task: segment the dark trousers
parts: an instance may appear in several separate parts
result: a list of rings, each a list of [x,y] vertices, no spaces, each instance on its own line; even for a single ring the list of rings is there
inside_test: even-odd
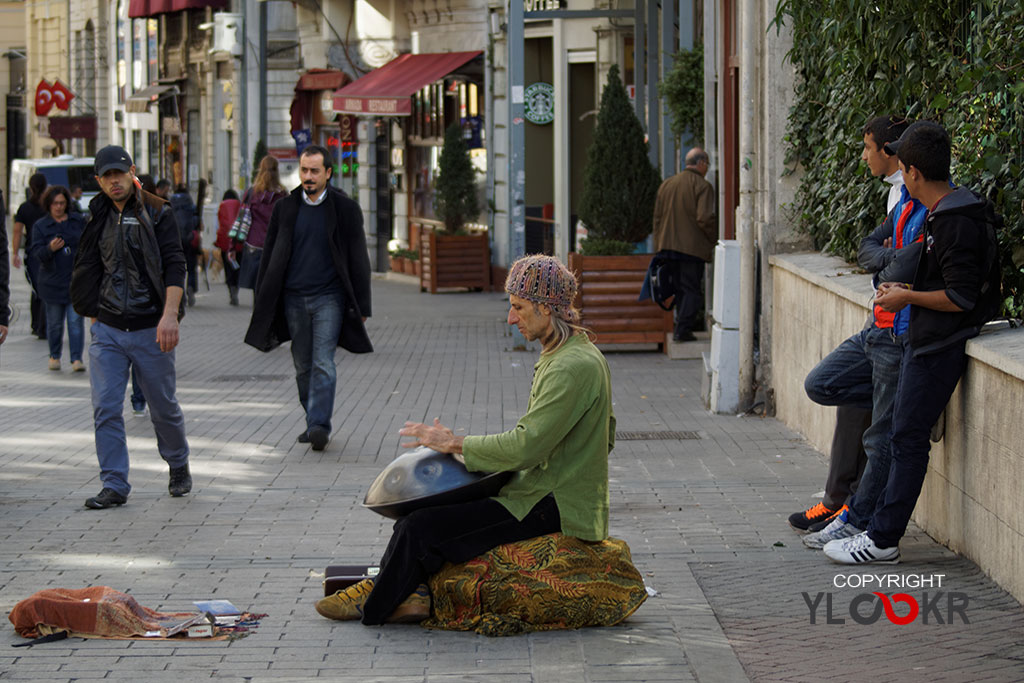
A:
[[[689,334],[696,326],[696,318],[702,307],[703,302],[702,291],[702,283],[705,271],[706,262],[699,258],[688,254],[666,250],[659,252],[670,255],[674,271],[675,290],[673,303],[674,313],[674,337],[679,338]]]
[[[374,587],[363,608],[363,625],[383,624],[399,605],[446,562],[459,563],[470,560],[497,546],[559,531],[561,527],[559,513],[553,496],[548,495],[536,504],[523,521],[518,521],[499,502],[488,498],[467,503],[426,508],[414,512],[400,519],[395,523],[392,537],[380,563],[380,571],[375,580]]]
[[[37,294],[35,287],[35,283],[38,279],[39,262],[26,252],[23,263],[26,279],[31,286],[30,299],[30,325],[32,334],[41,339],[47,339],[46,305]]]
[[[869,536],[879,548],[896,546],[904,534],[919,496],[927,470],[930,447],[930,432],[949,400],[966,366],[965,340],[939,351],[915,357],[909,345],[905,346],[893,414],[891,442],[891,463],[888,481],[867,531]]]
[[[872,425],[872,411],[855,405],[839,405],[836,412],[836,424],[831,447],[829,469],[825,485],[824,505],[830,509],[834,510],[848,503],[856,491],[868,461],[863,442],[864,433]]]
[[[197,270],[198,262],[198,253],[190,247],[184,250],[185,254],[187,274],[187,290],[194,293],[198,290]]]

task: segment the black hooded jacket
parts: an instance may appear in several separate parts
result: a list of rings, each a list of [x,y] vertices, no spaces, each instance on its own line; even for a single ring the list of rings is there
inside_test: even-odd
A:
[[[916,355],[937,351],[959,341],[976,336],[998,308],[1001,277],[995,242],[994,225],[990,225],[989,217],[994,215],[987,199],[963,187],[958,187],[939,202],[926,218],[924,229],[924,243],[913,282],[916,291],[932,291],[943,290],[951,301],[963,310],[955,312],[938,311],[918,306],[911,306],[909,329],[909,342]]]
[[[90,202],[91,217],[84,230],[75,257],[71,279],[71,302],[76,312],[86,317],[94,317],[107,324],[122,330],[135,330],[155,327],[162,316],[167,286],[184,287],[186,268],[177,226],[166,200],[136,188],[120,214],[111,200],[102,192]],[[184,315],[183,303],[179,308],[178,319]],[[155,217],[150,216],[149,207],[157,210]]]

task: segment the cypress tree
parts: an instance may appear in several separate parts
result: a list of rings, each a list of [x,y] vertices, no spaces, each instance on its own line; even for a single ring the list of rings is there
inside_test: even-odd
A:
[[[593,142],[588,150],[588,162],[585,170],[583,191],[578,215],[588,229],[588,236],[583,245],[585,254],[632,254],[634,243],[641,241],[651,232],[655,197],[661,181],[660,175],[648,158],[648,147],[642,127],[634,113],[619,75],[618,65],[612,65],[602,95]]]
[[[468,148],[463,137],[462,129],[457,121],[447,128],[439,162],[439,173],[435,184],[434,207],[437,217],[445,223],[446,230],[453,233],[459,231],[466,222],[477,217],[479,213],[479,209],[475,178],[476,171],[472,164]]]

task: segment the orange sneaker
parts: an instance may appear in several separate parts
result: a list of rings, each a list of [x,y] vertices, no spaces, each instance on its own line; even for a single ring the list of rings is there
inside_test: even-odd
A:
[[[829,518],[838,513],[838,509],[830,509],[820,502],[810,508],[802,512],[793,513],[788,519],[789,524],[796,530],[801,533],[807,533],[810,526],[816,523]]]

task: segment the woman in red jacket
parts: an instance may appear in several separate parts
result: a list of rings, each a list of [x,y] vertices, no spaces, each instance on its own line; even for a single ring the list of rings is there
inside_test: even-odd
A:
[[[241,254],[244,243],[230,238],[228,234],[241,208],[241,203],[236,192],[232,189],[227,189],[218,208],[218,229],[215,244],[221,251],[226,283],[229,291],[230,305],[238,306],[238,285]]]

